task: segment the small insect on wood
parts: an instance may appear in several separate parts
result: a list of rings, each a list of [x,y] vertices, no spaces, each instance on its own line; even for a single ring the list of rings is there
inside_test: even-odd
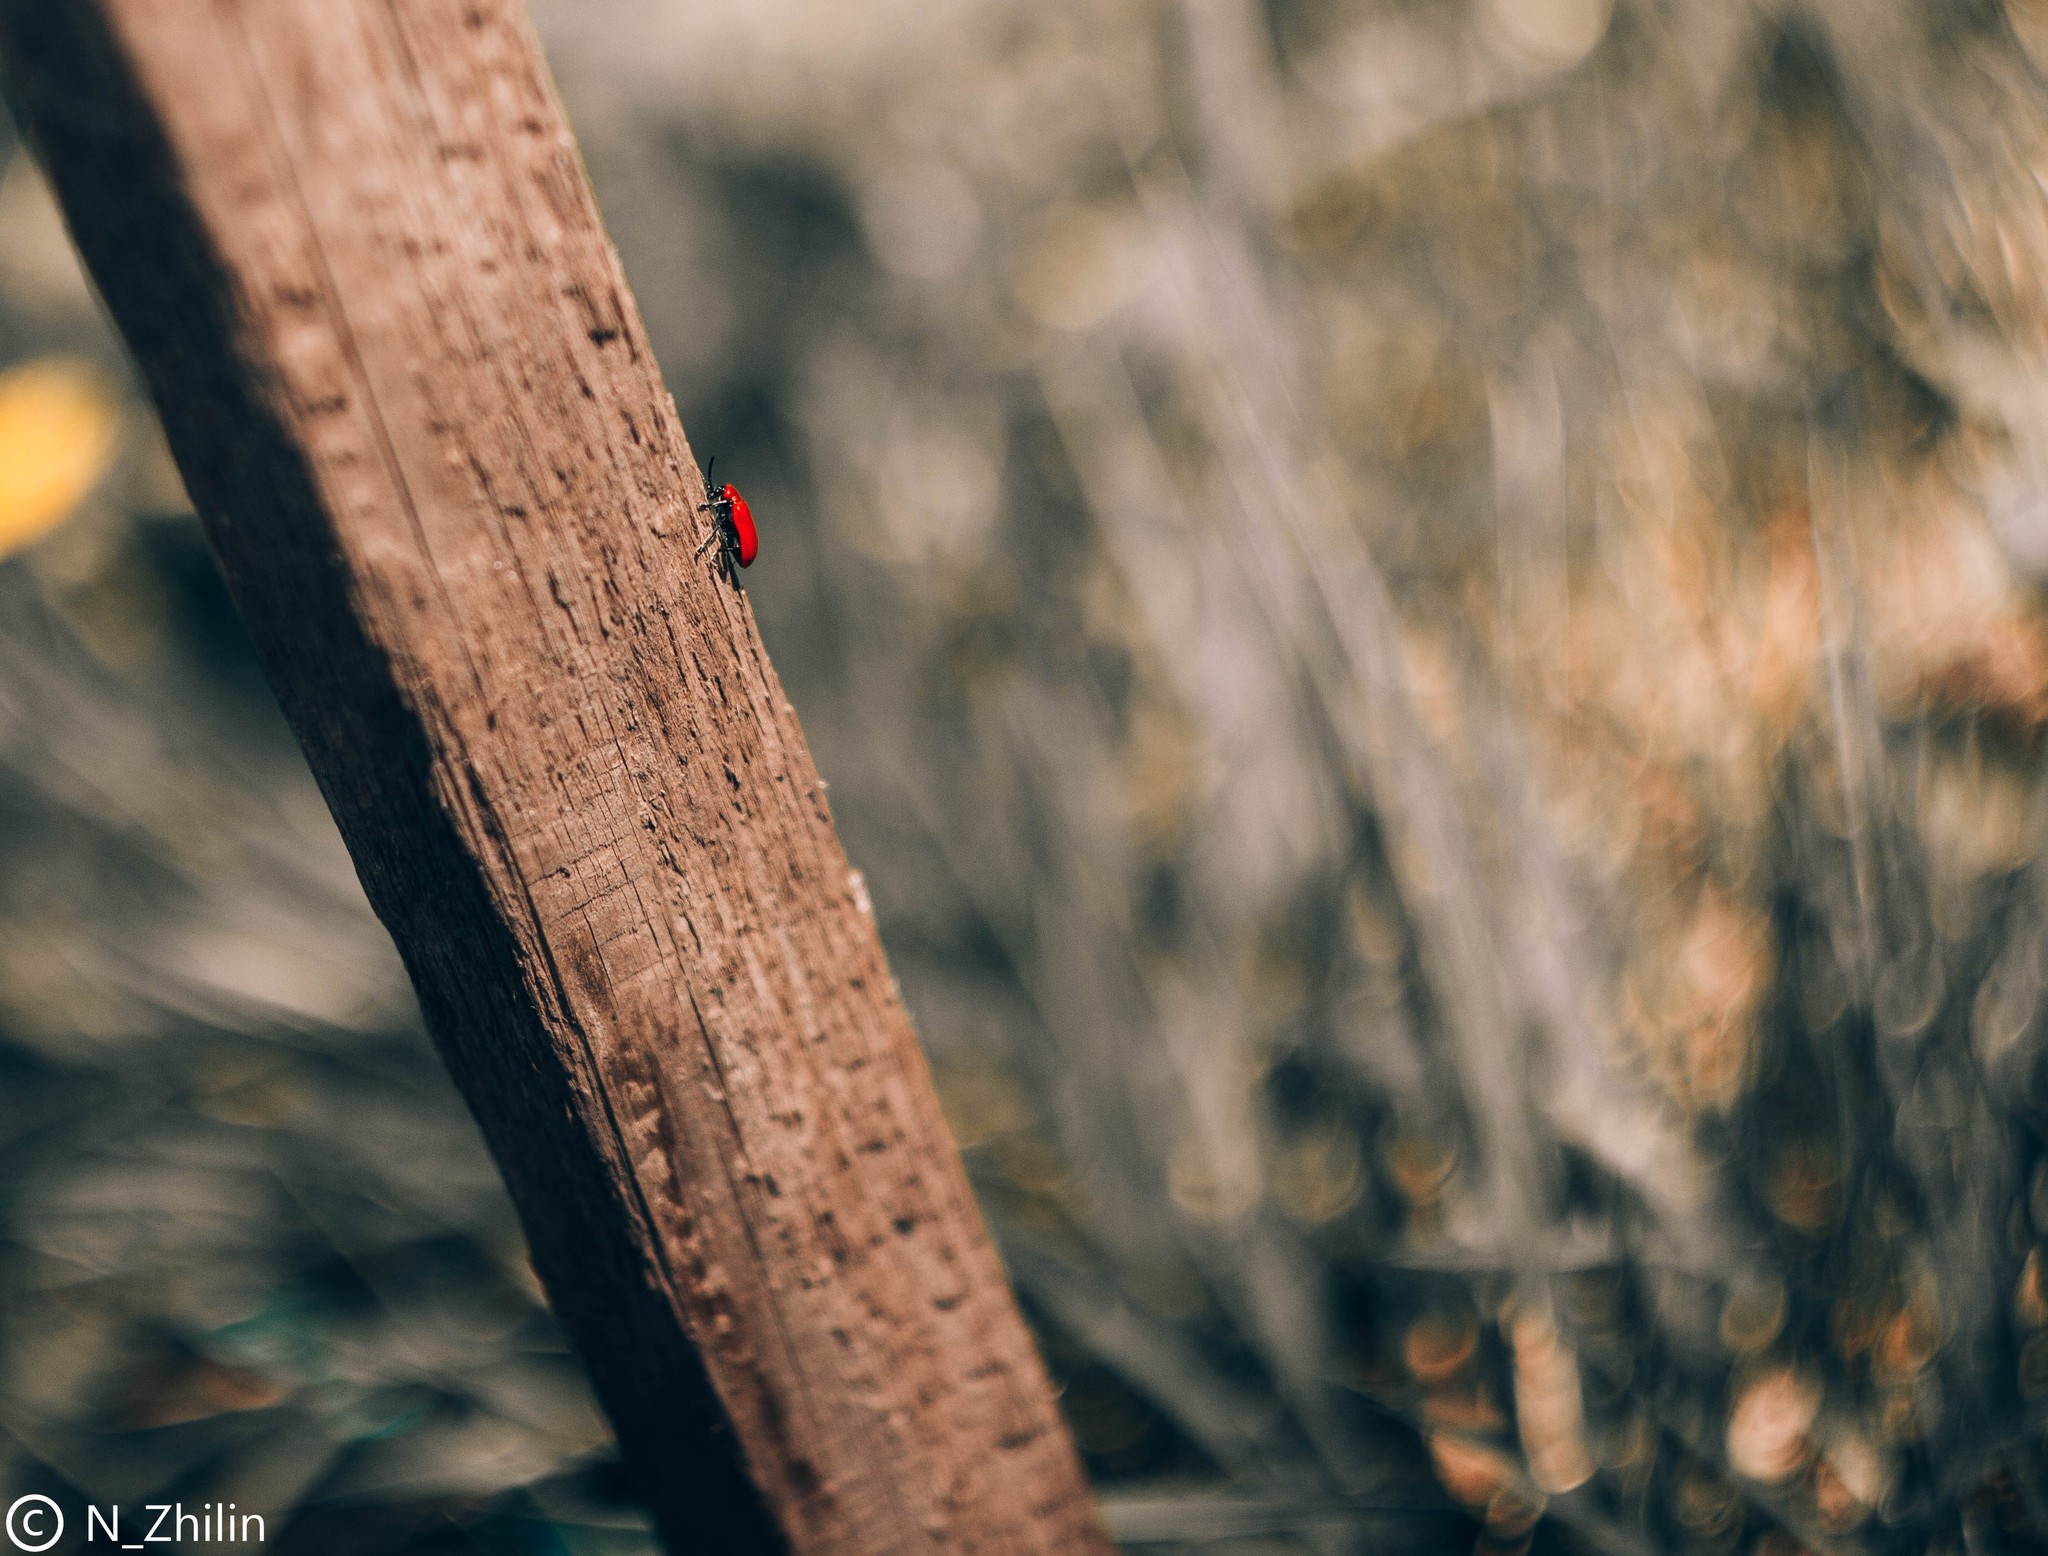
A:
[[[700,557],[715,546],[719,547],[721,563],[729,577],[735,577],[734,569],[748,567],[758,554],[758,534],[749,506],[733,484],[712,486],[711,471],[716,465],[715,455],[705,470],[706,489],[710,500],[698,509],[713,514],[713,528],[694,553]]]

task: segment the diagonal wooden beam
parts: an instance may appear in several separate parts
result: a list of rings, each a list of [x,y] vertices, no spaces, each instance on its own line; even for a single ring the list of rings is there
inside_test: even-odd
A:
[[[630,1467],[675,1551],[1078,1552],[1104,1549],[1077,1459],[979,1216],[803,739],[741,594],[698,547],[704,492],[527,21],[514,0],[0,0],[0,50],[13,103],[53,180],[85,259],[130,343],[273,684],[519,1207],[542,1279],[589,1365]]]

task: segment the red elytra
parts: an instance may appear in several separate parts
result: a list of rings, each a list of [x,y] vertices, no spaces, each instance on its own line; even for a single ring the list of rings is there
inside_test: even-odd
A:
[[[704,473],[710,501],[702,507],[714,514],[713,531],[697,549],[698,556],[718,543],[728,564],[744,567],[749,566],[758,555],[758,533],[750,507],[734,485],[727,483],[714,488],[710,483],[711,468],[715,465],[715,457]]]
[[[749,566],[758,554],[758,533],[749,505],[733,484],[727,483],[721,489],[716,500],[721,516],[731,532],[728,539],[739,567]]]

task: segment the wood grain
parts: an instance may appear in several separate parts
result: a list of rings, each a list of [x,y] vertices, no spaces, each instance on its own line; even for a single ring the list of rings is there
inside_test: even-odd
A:
[[[802,737],[740,592],[694,556],[703,490],[526,19],[503,0],[0,0],[0,42],[13,100],[55,183],[81,249],[157,400],[173,447],[279,695],[523,1215],[541,1276],[583,1353],[672,1549],[824,1552],[1105,1550],[1071,1443],[981,1222]]]

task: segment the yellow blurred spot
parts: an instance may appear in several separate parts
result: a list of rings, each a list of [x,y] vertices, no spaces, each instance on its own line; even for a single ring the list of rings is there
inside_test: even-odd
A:
[[[2025,1329],[2037,1329],[2048,1323],[2048,1278],[2044,1278],[2044,1272],[2041,1248],[2036,1247],[2029,1252],[2019,1281],[2014,1303],[2015,1318]]]
[[[1457,1165],[1456,1144],[1402,1129],[1389,1143],[1385,1152],[1387,1164],[1398,1187],[1413,1210],[1422,1211],[1435,1206],[1448,1185]]]
[[[2008,0],[2007,13],[2010,25],[2036,68],[2048,68],[2048,4],[2040,0]]]
[[[99,381],[82,363],[55,357],[37,359],[0,374],[0,556],[11,554],[34,541],[65,520],[104,475],[113,457],[120,421],[119,407]]]
[[[1926,1367],[1946,1341],[1948,1324],[1947,1313],[1932,1281],[1923,1278],[1903,1308],[1891,1318],[1878,1338],[1874,1358],[1876,1372],[1886,1381],[1907,1381]]]
[[[1519,1311],[1511,1324],[1518,1427],[1531,1479],[1542,1492],[1557,1494],[1572,1491],[1592,1478],[1595,1468],[1586,1440],[1580,1373],[1575,1354],[1558,1333],[1547,1312]]]
[[[1814,1466],[1812,1489],[1818,1511],[1825,1526],[1832,1532],[1845,1533],[1861,1524],[1890,1487],[1890,1474],[1883,1459],[1872,1445],[1856,1432],[1846,1432],[1830,1447],[1822,1460]]]
[[[1784,1141],[1777,1150],[1765,1186],[1766,1200],[1782,1222],[1812,1235],[1835,1223],[1844,1208],[1840,1153],[1825,1139],[1801,1137]]]
[[[1058,330],[1077,331],[1088,329],[1118,306],[1139,281],[1138,228],[1130,212],[1110,206],[1064,206],[1052,211],[1015,276],[1015,292],[1025,311],[1041,324]]]
[[[1455,1311],[1427,1313],[1410,1328],[1403,1346],[1403,1358],[1416,1381],[1426,1387],[1436,1387],[1456,1379],[1476,1355],[1479,1336],[1477,1325],[1469,1314]]]
[[[1515,1467],[1509,1459],[1498,1451],[1441,1431],[1428,1437],[1428,1449],[1441,1484],[1454,1498],[1472,1508],[1483,1508],[1499,1492],[1515,1483]]]
[[[1755,1375],[1738,1391],[1727,1431],[1728,1463],[1737,1473],[1753,1480],[1772,1482],[1786,1480],[1805,1464],[1811,1451],[1807,1435],[1817,1416],[1822,1394],[1817,1382],[1786,1367]]]
[[[1508,63],[1535,74],[1563,70],[1583,59],[1604,36],[1611,16],[1611,0],[1486,0],[1479,12],[1482,36]]]
[[[1290,1143],[1280,1154],[1273,1171],[1273,1193],[1284,1210],[1294,1218],[1312,1224],[1326,1223],[1347,1211],[1359,1200],[1363,1185],[1363,1168],[1355,1138],[1347,1130],[1315,1130]]]
[[[1169,1165],[1168,1186],[1175,1203],[1193,1219],[1207,1225],[1225,1225],[1235,1222],[1255,1207],[1265,1190],[1259,1163],[1248,1156],[1208,1149],[1203,1141],[1190,1140],[1175,1152]]]

